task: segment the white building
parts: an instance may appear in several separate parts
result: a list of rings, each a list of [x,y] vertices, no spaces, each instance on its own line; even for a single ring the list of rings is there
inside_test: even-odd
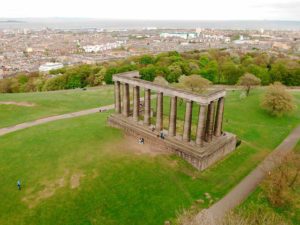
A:
[[[161,33],[160,36],[162,38],[171,38],[173,37],[185,39],[193,39],[197,37],[197,33],[185,32],[175,32],[173,33]]]
[[[61,63],[52,63],[48,62],[50,63],[46,63],[40,66],[39,69],[40,72],[49,72],[47,71],[58,69],[63,68],[63,64]]]
[[[117,41],[112,43],[108,43],[97,45],[89,45],[81,47],[83,48],[85,52],[89,53],[96,52],[100,52],[113,49],[118,48],[122,46],[123,46],[123,44],[127,42],[124,41]]]

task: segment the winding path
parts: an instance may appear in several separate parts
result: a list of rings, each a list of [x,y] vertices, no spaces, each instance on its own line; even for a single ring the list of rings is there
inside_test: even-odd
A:
[[[279,164],[282,158],[287,154],[293,150],[300,138],[300,126],[296,127],[274,151],[267,156],[263,162],[262,162],[247,176],[225,196],[221,200],[217,202],[209,208],[201,211],[197,216],[196,214],[195,220],[190,223],[196,225],[219,225],[218,221],[222,219],[226,213],[237,206],[245,200],[264,178],[267,173],[272,170],[275,166]]]
[[[2,136],[6,134],[20,130],[31,127],[46,123],[63,119],[78,117],[80,116],[92,114],[99,112],[100,110],[104,111],[113,109],[114,107],[113,103],[112,105],[109,105],[101,107],[74,112],[60,115],[52,116],[40,119],[33,121],[23,123],[8,127],[2,128],[0,128],[0,136]]]

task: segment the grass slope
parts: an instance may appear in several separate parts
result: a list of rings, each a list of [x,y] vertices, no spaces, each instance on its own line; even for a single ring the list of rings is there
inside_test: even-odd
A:
[[[35,120],[40,118],[72,112],[101,106],[111,104],[113,103],[113,86],[104,86],[106,87],[95,88],[84,91],[80,89],[64,91],[42,92],[27,93],[7,94],[0,94],[0,101],[28,102],[36,104],[32,107],[17,106],[15,105],[4,105],[0,104],[0,128],[10,126],[29,121]]]
[[[54,122],[9,134],[0,138],[0,175],[1,179],[0,192],[0,224],[4,225],[19,224],[37,224],[42,225],[55,224],[162,224],[165,220],[174,219],[177,213],[194,205],[196,200],[201,198],[206,202],[195,207],[208,207],[210,199],[205,199],[205,193],[209,192],[214,201],[220,198],[254,168],[300,121],[299,106],[297,111],[289,116],[281,118],[272,118],[259,108],[259,101],[262,91],[257,90],[246,99],[240,100],[240,92],[230,92],[226,100],[225,113],[225,129],[237,134],[243,141],[241,146],[233,153],[224,160],[203,172],[199,172],[178,157],[171,155],[161,155],[153,156],[146,154],[138,154],[131,150],[129,146],[122,144],[123,136],[120,130],[110,128],[105,125],[109,112]],[[21,192],[16,189],[16,182],[19,178],[25,186]],[[182,118],[184,109],[182,105],[179,110],[179,117]],[[295,94],[299,105],[300,94]],[[77,183],[80,176],[80,185],[76,188]]]

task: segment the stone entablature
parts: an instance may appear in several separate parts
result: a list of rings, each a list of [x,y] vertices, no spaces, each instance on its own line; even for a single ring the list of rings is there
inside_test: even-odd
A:
[[[225,96],[226,92],[223,88],[222,90],[210,91],[209,93],[203,94],[196,94],[188,91],[176,89],[177,88],[163,86],[155,83],[139,79],[140,77],[139,72],[135,71],[133,72],[128,72],[114,75],[113,77],[113,81],[115,82],[119,82],[123,84],[125,83],[130,85],[133,86],[137,86],[141,88],[148,89],[149,89],[156,92],[161,92],[166,96],[175,96],[184,99],[199,103],[200,104],[207,104],[210,102]]]
[[[117,116],[112,116],[109,121],[112,125],[123,128],[126,132],[132,129],[130,133],[134,133],[133,128],[135,126],[135,133],[141,133],[151,139],[154,138],[149,134],[151,122],[151,91],[155,92],[156,96],[156,121],[155,126],[151,126],[151,131],[156,135],[163,131],[163,106],[164,96],[170,96],[170,103],[169,126],[166,132],[166,138],[165,143],[170,142],[166,146],[171,149],[191,163],[199,169],[203,169],[222,156],[235,149],[235,144],[236,140],[235,135],[223,132],[222,128],[224,109],[224,98],[226,94],[226,90],[220,90],[214,91],[204,94],[197,94],[190,92],[176,89],[171,87],[167,87],[139,79],[139,73],[134,71],[115,75],[112,77],[115,84],[115,111]],[[178,98],[184,99],[186,103],[183,131],[182,135],[177,134],[176,126],[177,120],[177,104]],[[193,142],[191,139],[192,113],[194,105],[198,105],[199,109],[196,138]],[[142,88],[144,90],[143,121],[139,121],[140,115],[140,92]],[[203,154],[207,149],[211,149],[210,163],[203,161],[205,158]],[[130,102],[130,87],[133,87],[133,103]],[[132,127],[129,129],[125,128],[128,126]],[[193,161],[189,160],[189,155]],[[132,110],[129,109],[132,104]]]

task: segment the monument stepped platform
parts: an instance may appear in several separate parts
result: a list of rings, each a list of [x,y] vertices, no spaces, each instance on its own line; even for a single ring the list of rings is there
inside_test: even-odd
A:
[[[120,114],[113,114],[108,118],[108,122],[110,126],[123,129],[126,134],[136,137],[138,142],[138,138],[144,138],[145,142],[150,143],[156,146],[162,150],[169,151],[176,154],[187,161],[199,170],[203,170],[213,164],[217,161],[223,158],[229,153],[233,151],[236,147],[236,135],[227,132],[223,132],[221,136],[217,137],[213,137],[211,142],[204,142],[203,146],[196,145],[194,141],[186,142],[182,141],[180,137],[172,137],[168,136],[166,131],[164,131],[165,136],[164,140],[159,137],[159,132],[155,130],[152,130],[150,126],[145,126],[142,121],[138,122],[138,123],[131,118],[126,117]]]

